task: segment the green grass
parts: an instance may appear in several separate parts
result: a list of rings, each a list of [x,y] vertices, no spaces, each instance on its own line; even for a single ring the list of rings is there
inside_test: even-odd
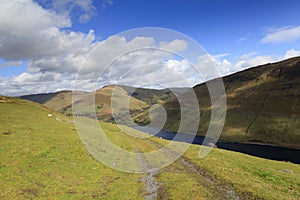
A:
[[[199,147],[193,145],[185,155],[189,161],[202,168],[208,171],[222,182],[233,185],[237,192],[244,194],[244,196],[251,198],[272,199],[299,199],[300,195],[300,169],[299,165],[283,162],[269,160],[258,158],[235,152],[217,149],[214,149],[205,159],[197,159]],[[292,170],[292,173],[287,173],[283,171],[286,169]]]
[[[88,155],[77,135],[74,125],[70,123],[71,119],[53,112],[53,117],[48,117],[49,111],[40,107],[39,105],[23,101],[17,100],[15,103],[0,103],[0,152],[1,156],[0,163],[0,199],[29,199],[33,198],[48,199],[100,199],[143,199],[144,188],[142,183],[137,180],[142,176],[137,174],[128,174],[111,169],[98,162]],[[6,132],[12,133],[9,136],[1,133]],[[62,120],[56,120],[56,117]]]
[[[71,118],[50,111],[37,104],[13,98],[1,97],[0,105],[0,199],[144,199],[147,192],[143,178],[144,174],[130,174],[112,169],[95,160],[82,145]],[[222,199],[223,194],[221,188],[231,188],[240,196],[245,199],[300,199],[300,166],[285,162],[271,161],[233,152],[218,149],[214,149],[205,159],[199,159],[199,146],[192,145],[183,157],[192,167],[179,160],[161,170],[153,176],[159,185],[158,198],[165,199]],[[142,139],[126,135],[116,125],[107,123],[101,122],[106,134],[114,144],[128,151],[134,152],[137,147],[142,152],[151,152],[170,142],[158,138]],[[124,127],[134,134],[144,135],[146,134]],[[211,180],[215,183],[210,185],[207,179]],[[50,112],[53,117],[47,117]]]

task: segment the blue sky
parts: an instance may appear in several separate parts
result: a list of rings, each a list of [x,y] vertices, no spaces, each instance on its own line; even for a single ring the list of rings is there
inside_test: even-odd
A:
[[[202,0],[180,1],[176,0],[152,1],[146,1],[122,0],[120,1],[115,1],[113,5],[99,12],[88,24],[78,24],[74,25],[75,29],[87,31],[91,28],[95,30],[97,37],[102,38],[133,28],[149,26],[162,27],[176,30],[186,34],[193,38],[212,54],[220,54],[227,53],[232,54],[232,59],[236,56],[254,51],[263,54],[282,54],[285,50],[299,46],[300,42],[294,42],[277,45],[262,45],[260,41],[264,34],[264,30],[268,28],[275,28],[293,25],[298,25],[300,22],[300,1],[294,0],[289,1],[273,0]]]
[[[27,93],[52,92],[61,89],[72,89],[74,74],[75,64],[82,60],[85,56],[97,43],[108,42],[108,38],[119,33],[130,29],[142,27],[161,27],[178,31],[192,38],[205,48],[219,69],[222,76],[253,66],[270,62],[275,62],[287,58],[300,55],[300,1],[296,0],[282,1],[278,0],[199,0],[180,1],[176,0],[97,0],[14,0],[0,2],[0,87],[3,95],[18,95]],[[194,80],[191,86],[202,81]]]

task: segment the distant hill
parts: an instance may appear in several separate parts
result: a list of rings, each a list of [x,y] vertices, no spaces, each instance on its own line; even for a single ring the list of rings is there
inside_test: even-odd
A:
[[[99,119],[110,122],[114,121],[112,113],[113,113],[111,106],[112,98],[112,93],[115,92],[119,107],[117,105],[115,112],[118,111],[120,114],[127,107],[125,99],[126,100],[130,99],[129,102],[130,113],[134,116],[143,111],[148,109],[150,105],[158,103],[162,103],[174,97],[174,96],[170,89],[165,89],[161,90],[151,89],[137,88],[128,86],[118,85],[109,85],[90,93],[86,92],[77,92],[77,95],[80,95],[81,99],[77,102],[73,102],[76,104],[80,104],[80,106],[84,109],[80,111],[82,115],[88,115],[96,109],[96,114]],[[22,99],[24,99],[39,103],[50,109],[60,112],[67,115],[72,115],[72,91],[59,91],[59,92],[43,94],[36,94],[21,96]],[[95,109],[84,110],[92,104],[91,100],[95,99]],[[173,91],[180,93],[184,93],[186,88],[174,88]]]
[[[90,93],[74,103],[75,106],[80,107],[77,110],[81,115],[90,116],[96,111],[96,115],[98,119],[110,122],[114,122],[113,114],[120,115],[126,111],[128,106],[129,101],[129,108],[130,112],[140,112],[140,111],[148,108],[148,104],[145,102],[134,97],[128,95],[128,94],[123,88],[116,86],[107,86],[100,89]],[[71,104],[61,110],[62,113],[72,115],[72,106]],[[112,111],[112,100],[113,102],[112,96],[114,95],[117,104],[114,108]],[[94,102],[95,108],[91,107]],[[122,116],[117,116],[120,117]]]
[[[72,103],[72,91],[64,90],[66,91],[61,91],[53,93],[36,94],[21,96],[22,99],[24,99],[32,101],[43,105],[46,107],[56,111],[60,111],[66,107],[71,105]],[[88,94],[89,93],[85,92],[78,91],[77,94],[84,96]]]
[[[175,97],[176,96],[172,93],[175,92],[178,94],[183,94],[187,89],[191,89],[189,88],[180,88],[160,89],[142,88],[138,88],[127,86],[122,85],[118,87],[122,87],[127,93],[136,98],[146,102],[151,105],[152,104],[163,102],[171,99]]]
[[[42,104],[46,103],[49,99],[50,100],[61,93],[63,93],[63,91],[59,92],[51,93],[35,94],[21,96],[22,99],[30,100],[31,101]]]

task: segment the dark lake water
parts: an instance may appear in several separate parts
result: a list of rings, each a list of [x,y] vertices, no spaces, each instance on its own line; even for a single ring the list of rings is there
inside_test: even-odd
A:
[[[234,151],[247,154],[258,157],[274,160],[291,162],[296,164],[300,164],[300,149],[293,149],[275,146],[258,144],[241,143],[227,142],[217,142],[216,145],[218,148],[223,149]],[[164,139],[185,142],[202,145],[204,140],[204,136],[196,136],[193,140],[191,135],[183,133],[179,133],[175,140],[176,133],[163,131],[157,131],[157,129],[149,127],[137,126],[132,128],[146,132],[155,136],[160,137]]]

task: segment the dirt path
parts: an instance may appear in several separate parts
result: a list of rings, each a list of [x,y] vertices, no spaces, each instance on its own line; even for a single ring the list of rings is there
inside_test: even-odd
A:
[[[222,185],[214,181],[208,174],[208,173],[200,169],[191,163],[187,161],[183,156],[182,158],[181,156],[180,161],[184,166],[186,166],[188,172],[191,172],[189,173],[197,176],[197,177],[202,179],[205,180],[208,185],[206,185],[207,188],[212,191],[215,192],[213,196],[214,196],[215,199],[225,199],[236,200],[240,200],[240,198],[237,194],[233,188],[227,185]]]
[[[145,186],[145,189],[146,193],[144,196],[146,200],[156,200],[158,196],[159,187],[159,183],[158,182],[155,178],[155,173],[156,175],[159,171],[157,170],[155,170],[148,173],[145,173],[143,174],[143,178],[141,179]],[[150,166],[146,159],[144,158],[143,154],[137,154],[137,157],[139,165],[143,172],[144,171],[150,171],[146,169],[150,169]],[[133,138],[128,137],[128,140],[134,148],[136,153],[141,153],[141,150],[133,139]]]
[[[145,199],[149,200],[153,200],[157,199],[158,194],[159,184],[156,180],[154,176],[154,175],[158,173],[158,171],[159,170],[148,173],[144,173],[143,179],[142,179],[145,185],[146,195],[145,194]],[[144,158],[141,153],[139,156],[138,154],[138,161],[140,166],[143,171],[148,171],[146,170],[150,167],[149,166],[145,158]],[[139,153],[140,153],[140,149],[139,148],[135,148],[136,152]]]
[[[189,174],[195,177],[202,186],[204,186],[213,193],[213,199],[221,199],[240,200],[240,198],[236,192],[235,192],[234,188],[228,185],[224,184],[220,184],[219,181],[214,180],[205,169],[201,169],[190,162],[183,156],[181,156],[178,160],[180,165],[184,165],[183,166],[185,170],[184,173]],[[157,143],[152,140],[147,140],[150,142],[154,145],[161,149],[162,145]],[[170,150],[169,150],[168,154],[176,154]],[[205,184],[202,183],[205,182]]]
[[[233,187],[228,184],[225,184],[220,181],[216,180],[204,169],[198,167],[193,164],[185,157],[181,156],[174,164],[183,169],[182,173],[187,174],[192,178],[196,180],[199,185],[210,191],[211,195],[208,199],[221,199],[239,200],[240,198],[235,191]],[[148,200],[163,199],[168,198],[168,192],[166,188],[161,188],[164,184],[163,182],[159,182],[158,177],[164,172],[161,170],[156,170],[149,173],[145,173],[142,179],[145,185],[146,194],[143,196]],[[144,169],[149,169],[150,167],[149,163],[148,163],[141,153],[138,157],[139,166]],[[137,146],[141,145],[139,144],[131,138],[129,140],[135,149],[136,152],[141,152],[140,148]],[[158,148],[162,148],[162,145],[150,139],[146,139],[146,141]],[[176,154],[170,150],[169,150],[164,153],[169,154]],[[165,194],[160,194],[162,192]]]

